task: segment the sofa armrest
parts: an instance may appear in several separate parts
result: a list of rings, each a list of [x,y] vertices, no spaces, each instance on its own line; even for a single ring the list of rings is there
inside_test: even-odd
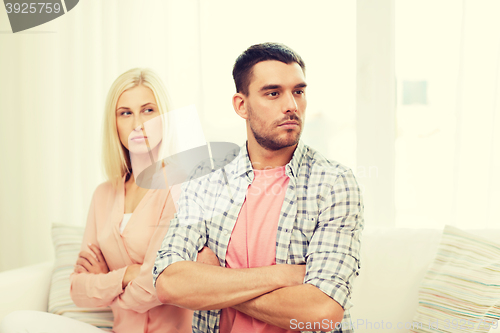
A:
[[[17,269],[6,271],[0,273],[0,321],[9,313],[16,310],[32,310],[47,311],[48,299],[49,294],[51,277],[54,263],[51,261],[28,266]]]

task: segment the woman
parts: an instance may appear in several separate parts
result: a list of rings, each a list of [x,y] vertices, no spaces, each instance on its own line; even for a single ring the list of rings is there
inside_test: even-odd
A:
[[[71,277],[71,297],[76,305],[82,307],[110,307],[114,315],[113,332],[191,332],[192,311],[161,303],[157,298],[152,279],[152,270],[156,254],[167,231],[169,223],[175,212],[173,194],[166,183],[163,189],[148,189],[137,186],[135,180],[140,173],[158,160],[159,156],[164,157],[167,150],[164,133],[168,133],[168,123],[161,117],[169,108],[165,90],[160,80],[152,71],[145,69],[132,69],[119,76],[111,87],[107,98],[105,110],[103,158],[108,181],[98,186],[93,195],[80,254]],[[97,328],[68,318],[39,312],[36,317],[45,317],[34,322],[39,332],[69,332],[76,333],[79,329],[84,332],[101,331]],[[44,331],[42,322],[49,321]]]
[[[152,270],[156,254],[167,231],[170,219],[174,217],[175,209],[172,192],[168,190],[140,188],[134,180],[142,171],[157,160],[161,148],[165,151],[166,142],[162,142],[164,133],[169,133],[168,129],[163,128],[162,114],[169,110],[164,87],[159,78],[149,70],[133,69],[121,75],[112,85],[106,103],[103,158],[109,181],[99,186],[93,196],[82,247],[75,271],[71,276],[71,297],[77,306],[88,307],[110,306],[114,315],[113,332],[190,332],[192,315],[190,311],[161,303],[157,298],[152,279]]]

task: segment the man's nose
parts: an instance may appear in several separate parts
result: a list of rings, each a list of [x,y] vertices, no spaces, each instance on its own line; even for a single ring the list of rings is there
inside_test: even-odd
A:
[[[297,112],[297,108],[298,109],[294,94],[291,92],[286,94],[285,99],[284,106],[284,110],[283,108],[284,113],[291,112]]]

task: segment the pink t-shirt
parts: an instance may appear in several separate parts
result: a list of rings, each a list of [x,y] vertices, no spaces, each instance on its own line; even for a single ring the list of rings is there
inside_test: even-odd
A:
[[[276,237],[279,218],[289,180],[289,178],[285,173],[285,166],[277,168],[264,170],[254,170],[254,180],[248,188],[245,201],[243,204],[229,242],[226,257],[226,268],[250,268],[274,265],[276,261]],[[291,332],[255,319],[232,308],[227,308],[221,310],[220,327],[220,333],[243,333],[247,332],[258,333],[275,333]]]

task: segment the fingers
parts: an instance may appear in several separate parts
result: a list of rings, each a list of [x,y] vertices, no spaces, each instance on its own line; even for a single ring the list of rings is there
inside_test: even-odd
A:
[[[74,272],[77,273],[88,273],[88,270],[82,266],[77,264],[76,266],[75,264],[75,267]]]
[[[104,258],[100,249],[96,245],[88,243],[90,244],[88,245],[90,249],[96,256],[98,262],[102,263],[106,263],[105,259]]]
[[[85,251],[81,251],[79,254],[79,258],[81,258],[85,260],[92,266],[97,266],[98,264],[98,263],[94,256],[90,254],[91,253]]]
[[[91,272],[93,269],[92,265],[86,260],[86,259],[79,257],[76,262],[76,265],[81,267],[87,271],[87,272]]]

